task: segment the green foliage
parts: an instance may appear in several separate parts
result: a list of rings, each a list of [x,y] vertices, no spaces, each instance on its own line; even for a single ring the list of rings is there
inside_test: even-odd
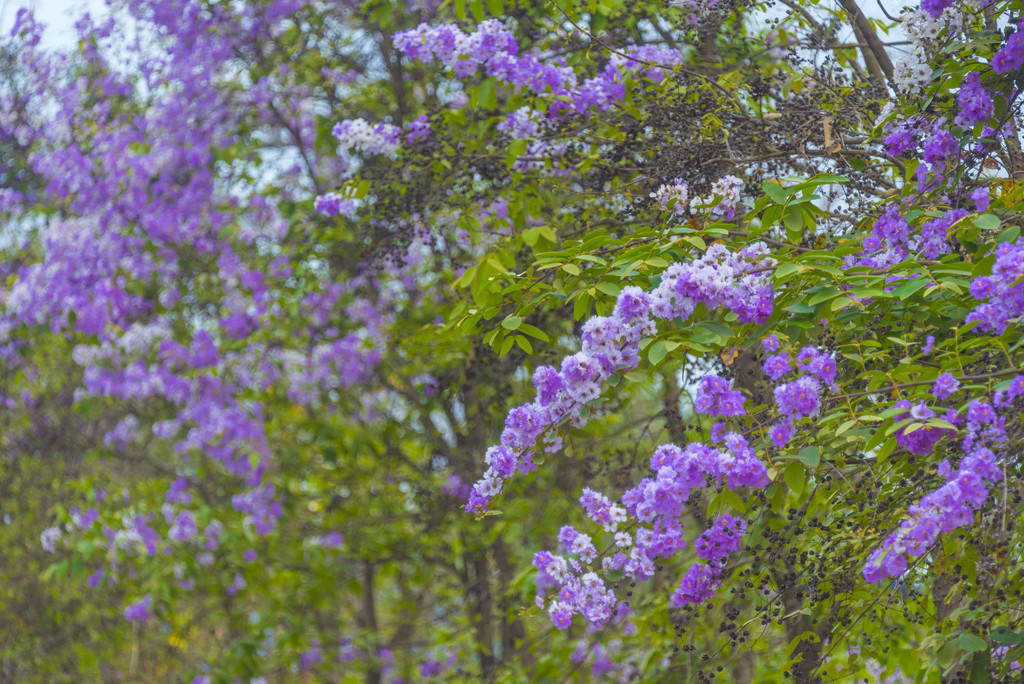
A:
[[[267,273],[283,258],[292,272],[274,287],[272,324],[253,334],[264,350],[316,345],[307,299],[342,282],[344,310],[319,326],[345,328],[350,311],[383,292],[387,335],[371,380],[299,401],[278,383],[252,381],[236,401],[261,406],[283,513],[274,531],[261,535],[231,501],[240,486],[215,457],[147,438],[122,451],[102,438],[128,412],[150,426],[170,415],[163,402],[74,397],[83,375],[70,358],[91,336],[33,328],[22,361],[36,372],[4,375],[3,397],[31,396],[3,417],[0,565],[0,678],[15,681],[186,681],[200,673],[220,681],[418,681],[423,663],[453,659],[440,678],[449,681],[591,681],[598,647],[633,681],[881,680],[899,671],[905,682],[1002,677],[1024,652],[1017,598],[1021,592],[1019,458],[1002,460],[1005,482],[971,525],[947,534],[896,580],[870,584],[861,576],[866,560],[925,494],[941,485],[940,463],[961,458],[951,439],[929,455],[912,454],[896,438],[926,429],[959,429],[946,415],[910,418],[900,400],[963,411],[966,401],[936,402],[931,384],[947,371],[961,379],[961,396],[980,397],[1005,387],[1024,365],[1019,320],[997,335],[964,320],[977,305],[970,282],[993,271],[998,245],[1018,241],[1024,192],[1015,171],[982,177],[983,163],[950,165],[950,178],[998,191],[986,210],[970,211],[947,228],[950,253],[928,260],[916,254],[883,267],[854,264],[881,210],[895,202],[914,233],[967,199],[916,190],[921,160],[889,155],[877,120],[886,91],[863,47],[837,44],[850,17],[819,2],[788,3],[771,36],[759,27],[761,3],[738,3],[695,25],[681,7],[620,0],[449,0],[436,9],[370,0],[356,13],[309,4],[288,17],[257,58],[231,65],[220,87],[236,94],[265,79],[278,87],[264,108],[244,112],[233,145],[212,150],[217,183],[280,206],[288,235],[245,252],[254,268]],[[660,562],[649,583],[608,574],[633,616],[590,634],[580,622],[558,631],[536,601],[535,551],[555,548],[560,527],[587,524],[577,502],[585,486],[618,497],[648,474],[650,453],[660,444],[708,440],[714,421],[694,411],[693,389],[708,372],[728,378],[745,393],[746,415],[738,420],[772,481],[762,492],[710,487],[687,502],[687,549]],[[511,481],[486,516],[465,513],[465,487],[482,475],[487,447],[500,441],[505,414],[533,396],[532,372],[578,350],[582,321],[611,313],[623,288],[656,289],[670,265],[698,259],[717,243],[736,251],[759,240],[773,251],[774,312],[763,324],[741,323],[735,313],[706,308],[641,340],[639,367],[618,369],[579,425],[561,424],[562,447],[536,458],[537,472]],[[686,58],[662,78],[623,76],[624,96],[605,110],[554,119],[542,136],[566,148],[546,156],[498,127],[523,106],[550,113],[557,99],[479,72],[465,78],[397,52],[390,35],[425,21],[470,26],[495,17],[513,27],[521,49],[560,59],[583,79],[599,74],[627,43],[673,46]],[[174,478],[193,487],[197,527],[223,525],[220,546],[206,554],[140,554],[93,590],[85,579],[120,558],[98,527],[75,537],[71,506],[98,508],[104,521],[159,512]],[[812,345],[830,352],[839,366],[838,388],[785,446],[773,445],[767,430],[779,419],[759,342],[773,333],[788,351]],[[749,520],[743,551],[728,563],[718,596],[698,607],[671,607],[671,592],[694,559],[693,532],[726,511]],[[937,72],[921,98],[896,98],[894,118],[949,113],[971,60],[999,48],[999,35],[977,28],[937,51]],[[187,342],[222,316],[224,287],[214,256],[185,246],[174,337]],[[334,121],[357,118],[406,125],[423,114],[432,122],[428,142],[404,142],[396,156],[348,154],[342,172],[331,130]],[[682,176],[694,197],[726,174],[742,177],[744,202],[733,215],[690,212],[652,198],[660,186]],[[422,260],[408,280],[388,274],[372,287],[359,279],[397,254]],[[309,189],[361,202],[353,218],[316,214]],[[793,36],[797,52],[829,56],[819,67],[771,54],[777,36]],[[125,621],[123,608],[143,595],[152,595],[154,620],[144,624]],[[42,531],[55,523],[70,541],[51,556],[38,546]],[[76,133],[94,136],[105,124],[97,107],[76,118]],[[116,111],[147,113],[145,93],[111,102],[95,97]],[[233,240],[250,220],[238,206],[221,236]],[[43,248],[32,239],[10,259],[38,262]],[[282,171],[275,147],[299,158],[297,177]],[[324,72],[345,67],[361,72],[358,80],[340,85]],[[224,338],[221,352],[243,354],[254,341]],[[32,213],[41,220],[71,210],[41,202]],[[1011,451],[1021,445],[1020,416],[1010,416]],[[286,109],[301,84],[304,101],[297,114]],[[345,537],[340,550],[322,543],[330,531]],[[1004,98],[994,116],[1013,117]]]

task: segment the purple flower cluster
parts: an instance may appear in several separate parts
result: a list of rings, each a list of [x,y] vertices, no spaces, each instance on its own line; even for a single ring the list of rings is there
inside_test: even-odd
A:
[[[908,517],[869,558],[863,569],[863,577],[870,582],[877,582],[902,575],[907,569],[910,559],[925,554],[941,534],[971,524],[975,512],[986,503],[988,485],[1001,479],[1000,458],[993,450],[1006,441],[1005,418],[998,415],[998,411],[1014,408],[1024,396],[1024,376],[1017,376],[1008,387],[997,392],[991,404],[982,400],[974,400],[968,406],[966,432],[963,442],[964,456],[955,470],[947,460],[939,464],[939,473],[947,482],[908,509]]]
[[[764,243],[756,243],[732,254],[721,244],[712,245],[701,258],[686,264],[674,264],[664,271],[660,285],[649,294],[634,286],[624,288],[618,297],[612,316],[592,318],[583,325],[583,350],[563,359],[559,369],[548,366],[538,368],[532,377],[537,396],[533,402],[516,407],[507,416],[500,444],[490,447],[485,457],[488,469],[475,485],[466,507],[467,511],[485,511],[489,501],[502,491],[503,482],[517,473],[528,473],[535,469],[533,458],[539,440],[545,450],[552,452],[561,447],[557,427],[564,419],[577,426],[583,423],[581,408],[599,396],[603,382],[619,369],[636,367],[639,362],[639,341],[655,332],[655,318],[669,320],[689,318],[701,303],[711,310],[721,308],[735,312],[741,322],[763,322],[771,314],[775,293],[766,274],[773,262]],[[742,410],[742,400],[729,394],[725,399],[725,409],[731,411]]]
[[[709,309],[725,308],[736,313],[741,323],[763,323],[771,314],[774,303],[774,289],[763,271],[775,263],[765,243],[754,243],[732,254],[722,245],[717,243],[709,247],[703,258],[688,264],[673,264],[662,273],[662,284],[651,293],[651,312],[655,317],[670,321],[677,319],[686,320],[693,314],[699,304],[703,304]]]
[[[994,115],[994,103],[990,94],[980,83],[980,75],[976,72],[971,72],[966,77],[957,95],[957,100],[960,110],[954,120],[958,126],[969,129],[980,123],[984,122]]]
[[[623,653],[620,639],[599,638],[601,639],[581,640],[570,657],[571,662],[578,666],[589,665],[592,681],[608,681],[627,682],[636,680],[641,672],[636,654],[627,651]],[[612,619],[611,624],[618,625],[624,634],[631,635],[636,632],[636,625],[627,619],[632,615],[632,611],[627,603],[622,602],[618,604],[616,616]]]
[[[918,132],[921,122],[919,118],[915,117],[910,119],[893,123],[887,124],[886,128],[888,133],[884,141],[886,153],[895,156],[901,156],[917,150],[918,144]]]
[[[152,596],[148,594],[140,600],[127,606],[124,611],[125,618],[133,622],[145,622],[149,620],[151,616],[149,609],[152,601]]]
[[[347,218],[351,218],[355,213],[356,207],[354,201],[350,199],[344,198],[339,194],[334,192],[330,192],[316,197],[314,205],[314,209],[318,212],[329,217],[340,215]]]
[[[1000,74],[1012,71],[1020,70],[1024,65],[1024,31],[1022,31],[1022,25],[1018,24],[1016,32],[1009,36],[1005,44],[998,52],[992,60],[991,64],[993,71]]]
[[[704,564],[693,564],[684,575],[679,585],[675,590],[670,600],[670,604],[675,607],[682,607],[689,604],[697,605],[706,601],[714,596],[720,586],[720,577],[711,566]]]
[[[535,554],[534,563],[539,572],[537,604],[544,606],[544,594],[558,593],[547,607],[555,627],[566,629],[577,614],[598,628],[612,619],[616,596],[601,576],[615,571],[639,581],[654,576],[656,560],[670,557],[686,546],[681,521],[687,502],[695,491],[710,486],[721,487],[724,481],[733,490],[743,487],[762,488],[769,484],[767,470],[745,438],[734,431],[720,436],[718,447],[694,442],[682,449],[672,444],[661,445],[652,455],[650,464],[653,474],[623,494],[621,507],[599,492],[585,488],[580,501],[589,518],[601,525],[605,532],[613,535],[615,551],[599,560],[593,538],[567,525],[559,532],[558,539],[565,556],[542,551]],[[713,594],[729,557],[737,552],[746,529],[746,522],[724,513],[695,542],[697,553],[708,564],[692,566],[672,598],[676,605],[704,600]]]
[[[721,563],[727,558],[740,550],[742,538],[746,531],[746,522],[738,518],[734,518],[728,514],[723,514],[714,521],[711,527],[700,535],[695,543],[695,548],[700,558],[711,564]]]
[[[660,206],[664,209],[671,210],[674,215],[681,216],[687,214],[688,202],[688,185],[680,179],[676,178],[670,183],[662,185],[655,192],[650,195],[653,199],[657,200]]]
[[[776,404],[779,412],[792,421],[815,415],[820,411],[821,404],[820,397],[821,385],[820,381],[810,375],[803,375],[798,380],[780,385],[774,391]]]
[[[580,80],[575,71],[559,58],[546,63],[533,54],[521,54],[513,36],[496,19],[481,22],[474,33],[466,34],[455,25],[445,24],[432,27],[424,23],[416,28],[396,33],[393,37],[395,48],[411,59],[423,61],[436,60],[452,70],[458,78],[471,76],[480,68],[503,84],[518,89],[527,89],[538,95],[549,98],[549,115],[556,117],[572,115],[581,116],[593,111],[605,112],[616,102],[626,98],[625,79],[637,72],[658,83],[664,78],[664,72],[683,60],[682,54],[677,50],[650,45],[626,47],[612,55],[606,67],[598,76]]]
[[[1024,314],[1024,282],[1018,282],[1024,271],[1024,241],[1018,239],[1017,243],[1000,243],[995,250],[996,259],[990,276],[982,276],[974,279],[970,286],[970,293],[976,299],[985,301],[968,314],[966,322],[978,321],[978,330],[1001,335],[1010,324],[1011,320]]]
[[[876,222],[871,233],[862,242],[863,251],[859,255],[847,257],[846,266],[867,266],[873,268],[883,268],[907,259],[911,254],[920,253],[925,259],[936,259],[951,252],[948,236],[950,227],[970,214],[966,209],[952,209],[945,212],[941,217],[924,221],[918,233],[913,231],[910,225],[902,215],[898,204],[890,204]]]
[[[739,390],[730,390],[728,381],[713,375],[706,375],[700,382],[697,389],[695,404],[695,410],[699,413],[714,416],[730,417],[741,416],[745,414],[744,403],[745,399]]]
[[[952,436],[956,434],[955,430],[934,426],[926,425],[917,421],[925,421],[936,416],[936,413],[922,402],[912,406],[908,400],[902,400],[894,403],[893,408],[904,409],[907,413],[901,413],[894,417],[894,423],[899,423],[909,419],[913,421],[898,429],[894,434],[897,443],[912,453],[919,455],[925,455],[931,452],[938,441],[948,435]],[[956,421],[956,411],[949,411],[945,417],[948,422]]]
[[[365,327],[351,334],[314,323],[296,327],[296,340],[282,344],[262,324],[282,315],[273,293],[290,278],[283,238],[289,226],[272,199],[240,195],[244,190],[218,178],[212,152],[232,147],[241,127],[272,125],[297,145],[315,148],[316,118],[302,107],[308,95],[284,69],[226,98],[223,88],[224,65],[234,59],[255,59],[254,45],[267,43],[284,17],[304,4],[301,0],[275,0],[205,12],[197,2],[138,1],[124,20],[140,22],[140,33],[170,37],[132,62],[105,59],[120,46],[109,25],[79,22],[85,48],[81,58],[97,73],[96,81],[54,79],[38,95],[35,110],[50,110],[47,139],[39,138],[30,150],[29,167],[41,180],[44,204],[65,207],[68,218],[52,221],[39,233],[43,248],[15,271],[3,293],[1,357],[10,364],[19,363],[30,332],[42,324],[78,343],[72,355],[85,378],[74,399],[99,397],[154,404],[169,412],[148,426],[129,414],[104,437],[106,448],[118,452],[149,436],[170,442],[181,463],[198,454],[238,480],[231,499],[239,525],[250,523],[261,533],[272,531],[282,511],[271,484],[274,473],[262,406],[256,397],[284,378],[279,355],[327,344],[329,351],[314,361],[320,393],[347,385],[356,366],[360,379],[374,368],[377,331]],[[223,524],[212,522],[201,532],[183,479],[169,490],[162,514],[124,512],[122,525],[80,525],[107,546],[109,563],[115,567],[129,555],[150,556],[159,552],[197,554],[203,566],[219,543]],[[25,38],[20,55],[42,74],[49,66],[35,48],[31,15],[18,15]],[[182,314],[182,292],[203,292],[204,322]],[[146,91],[147,111],[110,107],[110,98],[129,98]],[[325,311],[312,307],[305,315],[336,318],[332,302]],[[0,117],[0,136],[8,136],[6,115]],[[287,120],[271,122],[266,116],[273,109]],[[284,253],[268,267],[269,253]]]
[[[382,122],[375,125],[361,119],[344,120],[335,124],[332,130],[332,134],[336,139],[343,150],[353,150],[359,153],[377,155],[391,155],[399,148],[401,130],[396,126]]]
[[[735,217],[736,211],[740,204],[741,194],[744,184],[742,180],[734,176],[727,175],[714,182],[707,197],[699,196],[694,196],[690,203],[690,211],[694,214],[708,212],[712,218],[720,218],[731,219]]]
[[[431,124],[428,115],[421,115],[407,124],[406,140],[411,143],[418,141],[425,141],[431,136]]]
[[[960,385],[958,380],[950,373],[943,373],[938,377],[933,385],[932,394],[939,399],[946,399],[954,393],[958,391]]]
[[[925,140],[922,147],[922,157],[926,163],[935,167],[957,159],[959,155],[959,144],[949,131],[944,127],[945,121],[940,120],[935,123],[929,135]]]
[[[953,5],[954,0],[922,0],[921,5],[922,9],[934,18],[940,17],[944,10]]]
[[[514,140],[519,139],[528,139],[537,137],[546,129],[548,122],[543,118],[541,113],[524,105],[509,115],[497,125],[497,129]]]
[[[323,662],[323,656],[319,639],[314,638],[311,643],[309,648],[300,654],[299,658],[298,667],[299,671],[311,670]]]
[[[775,446],[780,448],[786,445],[796,435],[796,425],[800,420],[817,415],[821,408],[821,393],[823,384],[828,386],[833,392],[839,389],[835,383],[837,368],[835,360],[828,354],[815,347],[808,346],[801,349],[793,360],[785,351],[771,355],[764,360],[762,367],[768,377],[777,382],[795,369],[801,375],[795,380],[778,385],[774,391],[776,407],[783,418],[769,429],[769,436]],[[779,347],[778,339],[773,335],[762,341],[762,347],[766,350],[776,351]]]

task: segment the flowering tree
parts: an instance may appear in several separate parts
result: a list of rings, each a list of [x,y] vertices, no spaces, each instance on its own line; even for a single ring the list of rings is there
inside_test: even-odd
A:
[[[1020,1],[929,0],[877,21],[851,0],[835,11],[806,1],[571,2],[347,3],[146,1],[112,3],[109,18],[81,20],[79,50],[63,56],[42,50],[37,19],[20,11],[3,88],[1,205],[11,235],[2,308],[6,465],[29,483],[58,477],[52,495],[17,504],[17,534],[40,535],[49,581],[71,583],[117,638],[93,649],[71,639],[57,666],[29,657],[40,641],[7,642],[12,679],[55,668],[203,681],[492,679],[767,680],[1002,678],[1019,666],[1019,540],[1024,252],[1018,221],[1020,159],[1015,78],[1024,65]],[[60,466],[53,472],[26,466],[46,457]],[[50,595],[48,611],[79,610]]]

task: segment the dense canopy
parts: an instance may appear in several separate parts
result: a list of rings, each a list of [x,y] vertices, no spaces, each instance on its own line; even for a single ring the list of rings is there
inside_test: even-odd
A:
[[[1024,513],[1024,157],[1020,136],[1024,49],[1024,0],[927,0],[904,7],[853,0],[187,0],[109,0],[101,13],[81,16],[67,50],[44,39],[46,15],[21,9],[0,45],[0,520],[0,681],[336,682],[519,681],[1013,681],[1024,671],[1024,533],[1016,528]]]

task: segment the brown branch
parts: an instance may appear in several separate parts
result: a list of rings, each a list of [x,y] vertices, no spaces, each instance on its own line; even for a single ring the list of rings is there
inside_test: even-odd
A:
[[[893,65],[881,42],[868,19],[864,14],[855,0],[839,0],[840,4],[851,18],[853,28],[859,42],[868,44],[868,49],[861,49],[868,69],[875,78],[881,81],[892,80],[894,75]]]

